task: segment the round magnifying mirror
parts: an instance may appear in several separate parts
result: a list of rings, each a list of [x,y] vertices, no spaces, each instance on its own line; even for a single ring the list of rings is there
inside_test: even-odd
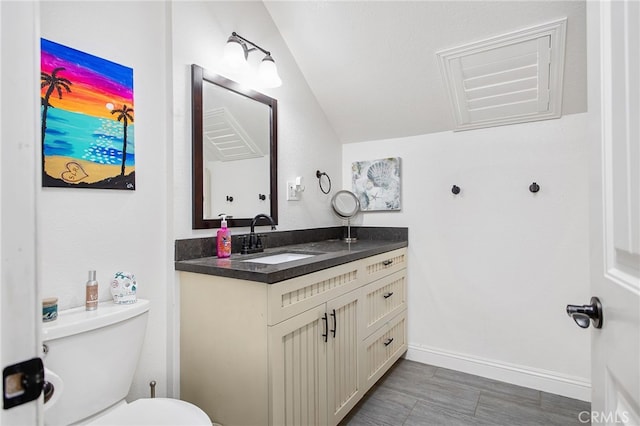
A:
[[[358,197],[353,192],[346,190],[340,190],[332,198],[331,204],[335,214],[342,219],[346,219],[348,231],[347,236],[344,240],[346,242],[354,242],[358,239],[351,237],[350,228],[350,220],[357,215],[360,209],[360,203]]]

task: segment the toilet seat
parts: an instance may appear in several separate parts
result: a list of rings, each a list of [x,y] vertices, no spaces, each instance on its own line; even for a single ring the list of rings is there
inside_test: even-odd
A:
[[[121,406],[90,423],[92,425],[115,426],[113,425],[123,426],[127,425],[144,426],[173,426],[177,425],[186,426],[209,426],[213,425],[206,413],[196,406],[185,401],[167,398],[143,398]]]

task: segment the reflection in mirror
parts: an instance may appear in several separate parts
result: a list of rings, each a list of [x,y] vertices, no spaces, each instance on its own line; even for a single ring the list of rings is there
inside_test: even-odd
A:
[[[218,219],[220,214],[225,214],[235,218],[252,217],[263,211],[267,211],[268,201],[259,199],[259,194],[270,194],[269,180],[264,178],[269,176],[270,132],[270,107],[217,85],[206,82],[203,86],[203,164],[204,181],[203,216],[205,220]]]
[[[345,190],[341,190],[334,195],[332,199],[332,207],[334,211],[340,218],[345,219],[349,219],[353,218],[357,214],[360,209],[360,203],[358,198],[353,192]]]
[[[229,215],[228,226],[249,226],[252,218],[259,213],[269,214],[277,224],[277,101],[263,94],[244,88],[232,81],[211,73],[196,65],[192,65],[193,169],[193,229],[220,227],[220,214]]]

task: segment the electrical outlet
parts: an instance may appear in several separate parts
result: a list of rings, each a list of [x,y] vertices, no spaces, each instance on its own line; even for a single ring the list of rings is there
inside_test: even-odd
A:
[[[294,181],[288,181],[287,184],[286,193],[286,197],[287,201],[298,201],[300,200],[298,192],[296,189],[296,185]]]

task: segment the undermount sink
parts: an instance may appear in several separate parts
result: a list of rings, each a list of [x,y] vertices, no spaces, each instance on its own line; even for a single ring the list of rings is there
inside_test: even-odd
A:
[[[286,253],[281,253],[255,258],[244,260],[243,262],[259,263],[266,264],[278,264],[298,260],[308,258],[314,256],[314,254],[294,253],[284,252]]]

